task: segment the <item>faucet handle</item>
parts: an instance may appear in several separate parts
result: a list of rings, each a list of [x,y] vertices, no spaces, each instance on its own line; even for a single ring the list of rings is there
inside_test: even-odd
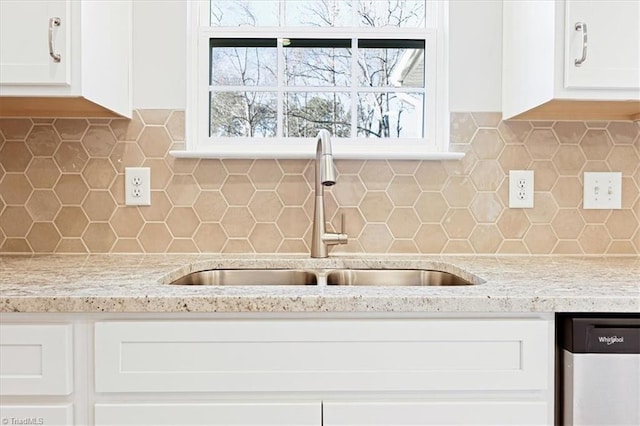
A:
[[[345,230],[346,226],[346,221],[345,217],[344,212],[341,212],[341,223],[340,228],[339,239],[338,237],[339,244],[346,244],[348,241],[348,237]]]
[[[324,233],[321,238],[323,243],[327,245],[346,244],[348,243],[348,236],[344,233],[345,229],[345,222],[344,213],[341,213],[341,229],[339,233],[335,232],[331,233]]]

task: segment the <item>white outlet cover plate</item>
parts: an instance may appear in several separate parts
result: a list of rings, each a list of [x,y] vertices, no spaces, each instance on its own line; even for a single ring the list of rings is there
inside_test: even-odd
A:
[[[534,208],[534,170],[509,170],[509,208]],[[524,180],[524,187],[520,187],[519,182]],[[519,196],[520,192],[524,194],[524,199]]]
[[[622,172],[584,172],[584,188],[583,209],[621,209]]]
[[[150,167],[125,167],[125,201],[126,205],[138,205],[147,206],[151,204],[150,183]],[[139,178],[140,182],[140,185],[134,185],[134,178]],[[139,192],[139,196],[134,196],[134,192]]]

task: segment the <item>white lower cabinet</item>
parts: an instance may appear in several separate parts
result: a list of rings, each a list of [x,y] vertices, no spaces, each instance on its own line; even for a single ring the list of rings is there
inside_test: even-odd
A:
[[[104,403],[95,405],[95,426],[154,426],[171,425],[194,426],[198,425],[207,426],[254,426],[258,425],[271,426],[283,425],[318,426],[322,424],[322,408],[320,402],[286,402],[278,403],[274,402],[214,403],[160,403],[112,404]]]
[[[142,402],[96,401],[95,425],[265,425],[385,426],[392,425],[533,425],[553,424],[553,320],[531,317],[520,318],[415,319],[353,318],[242,319],[153,321],[100,321],[95,324],[95,391],[102,396],[122,399],[124,395],[134,395]],[[265,398],[279,399],[276,403],[259,402]],[[181,402],[187,395],[196,395],[193,401]],[[318,402],[300,402],[300,398],[314,399]],[[233,397],[234,403],[224,402]]]
[[[507,401],[479,400],[470,401],[454,401],[384,402],[323,402],[323,426],[369,426],[464,425],[540,425],[549,424],[547,403],[540,401]]]
[[[3,324],[0,327],[0,395],[7,396],[34,395],[69,395],[73,390],[72,328],[70,324]]]
[[[0,404],[0,418],[3,425],[20,425],[24,424],[33,425],[65,426],[74,424],[73,415],[73,406],[70,404],[52,404],[50,405],[40,404],[18,405],[4,404]]]
[[[553,314],[448,316],[440,315],[395,317],[388,315],[365,316],[284,314],[278,317],[261,315],[187,314],[160,315],[143,314],[2,314],[0,321],[0,418],[8,424],[127,426],[157,425],[270,426],[538,425],[553,425]]]
[[[100,322],[95,325],[96,391],[101,392],[324,392],[472,390],[537,390],[549,387],[546,353],[550,350],[547,324],[543,321],[525,320],[317,319],[262,319],[258,320]]]
[[[95,408],[95,426],[160,426],[165,425],[206,426],[347,426],[486,425],[548,425],[547,406],[544,402],[479,400],[473,401],[370,402],[362,402],[270,403],[247,402],[241,403],[179,403],[97,404]]]
[[[6,323],[4,314],[0,323],[0,420],[3,425],[17,425],[22,424],[67,426],[74,424],[74,407],[71,401],[74,393],[73,382],[74,361],[73,356],[73,329],[71,324],[51,324],[43,323],[14,324]]]

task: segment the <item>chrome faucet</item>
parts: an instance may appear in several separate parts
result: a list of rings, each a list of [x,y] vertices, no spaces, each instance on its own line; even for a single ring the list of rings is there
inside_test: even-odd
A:
[[[314,258],[324,258],[328,256],[328,245],[347,244],[348,237],[344,232],[344,216],[342,216],[341,233],[330,233],[326,232],[326,227],[324,207],[324,186],[333,186],[336,182],[336,173],[333,159],[330,135],[328,131],[323,129],[319,131],[317,138],[315,169],[315,198],[314,215],[310,255]]]

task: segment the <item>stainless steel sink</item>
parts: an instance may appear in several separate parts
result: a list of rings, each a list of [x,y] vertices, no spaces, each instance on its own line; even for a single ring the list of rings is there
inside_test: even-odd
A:
[[[375,286],[446,286],[473,285],[473,283],[461,277],[454,274],[442,271],[415,269],[347,269],[330,271],[327,275],[327,285]]]
[[[174,285],[197,285],[232,286],[278,285],[317,285],[317,274],[312,271],[303,270],[281,269],[219,269],[217,270],[207,270],[190,273],[170,283]]]
[[[194,272],[174,280],[169,284],[178,285],[246,286],[293,285],[324,285],[371,286],[451,286],[472,285],[476,283],[452,273],[437,270],[417,269],[213,269]]]

